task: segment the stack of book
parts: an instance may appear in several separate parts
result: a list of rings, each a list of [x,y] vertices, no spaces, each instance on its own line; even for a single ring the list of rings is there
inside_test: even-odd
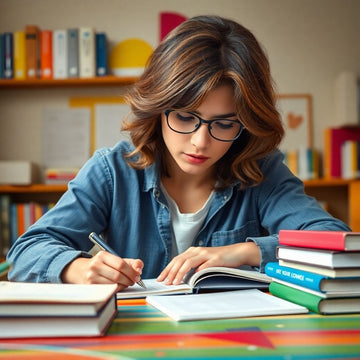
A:
[[[311,311],[322,314],[356,313],[360,313],[360,233],[336,231],[281,230],[279,234],[279,246],[277,250],[277,257],[279,261],[266,264],[265,274],[273,278],[268,290],[274,295],[306,307]]]
[[[103,336],[117,313],[117,304],[115,294],[117,290],[117,284],[96,284],[92,285],[33,283],[10,282],[4,281],[0,283],[0,338],[53,337]]]

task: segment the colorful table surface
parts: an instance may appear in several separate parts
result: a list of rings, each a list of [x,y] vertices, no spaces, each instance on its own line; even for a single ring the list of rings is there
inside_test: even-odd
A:
[[[94,359],[252,359],[290,360],[311,359],[360,359],[360,314],[339,316],[322,316],[318,314],[246,318],[184,322],[176,323],[140,299],[130,301],[119,301],[119,312],[109,329],[106,336],[94,338],[19,339],[0,340],[0,360],[29,359],[38,360],[49,359],[53,360],[62,359],[71,360]]]

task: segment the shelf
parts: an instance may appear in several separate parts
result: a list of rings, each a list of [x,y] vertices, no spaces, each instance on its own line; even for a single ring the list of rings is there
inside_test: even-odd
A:
[[[328,186],[346,186],[353,182],[358,180],[342,179],[316,179],[314,180],[307,180],[303,181],[305,186],[319,187]]]
[[[14,79],[0,79],[0,89],[9,89],[32,88],[48,88],[69,87],[104,86],[119,86],[130,85],[134,83],[137,79],[136,77],[125,77],[107,76],[102,77],[86,78],[51,79],[26,79],[22,80]]]
[[[67,188],[66,184],[34,184],[30,185],[0,185],[0,193],[42,193],[61,192],[65,192]],[[343,186],[347,186],[352,183],[360,180],[331,179],[319,179],[317,180],[308,180],[304,181],[305,187],[322,187]]]
[[[54,185],[44,184],[34,184],[30,185],[26,185],[28,186],[20,185],[0,185],[0,194],[3,193],[15,194],[18,193],[62,193],[66,191],[67,189],[67,184],[58,184]]]

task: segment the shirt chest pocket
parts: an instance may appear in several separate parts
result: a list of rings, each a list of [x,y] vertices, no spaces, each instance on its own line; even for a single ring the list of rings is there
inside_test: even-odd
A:
[[[229,245],[242,242],[245,242],[246,238],[251,237],[255,237],[264,235],[264,230],[260,228],[256,221],[250,221],[238,228],[230,230],[222,230],[212,233],[209,244],[206,245],[212,247]]]

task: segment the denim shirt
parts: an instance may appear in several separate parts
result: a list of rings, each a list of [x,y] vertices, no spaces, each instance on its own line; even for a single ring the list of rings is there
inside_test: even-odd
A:
[[[14,265],[9,274],[9,280],[36,282],[61,282],[61,273],[65,266],[79,256],[90,257],[89,251],[93,245],[87,237],[93,231],[103,234],[107,242],[122,258],[141,258],[144,263],[142,278],[156,278],[171,259],[172,236],[169,211],[165,197],[161,190],[157,163],[143,170],[136,170],[129,167],[124,159],[123,154],[133,148],[126,142],[119,142],[113,149],[106,148],[96,151],[79,172],[57,204],[32,226],[12,246],[8,254],[8,260]],[[253,241],[259,246],[261,253],[261,263],[258,270],[263,271],[267,262],[276,260],[276,247],[278,243],[278,233],[280,229],[350,230],[344,223],[332,217],[319,206],[315,199],[305,195],[302,182],[292,174],[283,163],[283,156],[279,151],[275,151],[259,163],[265,180],[257,186],[241,190],[235,185],[215,194],[205,221],[193,243],[194,246],[220,246],[249,241]]]

